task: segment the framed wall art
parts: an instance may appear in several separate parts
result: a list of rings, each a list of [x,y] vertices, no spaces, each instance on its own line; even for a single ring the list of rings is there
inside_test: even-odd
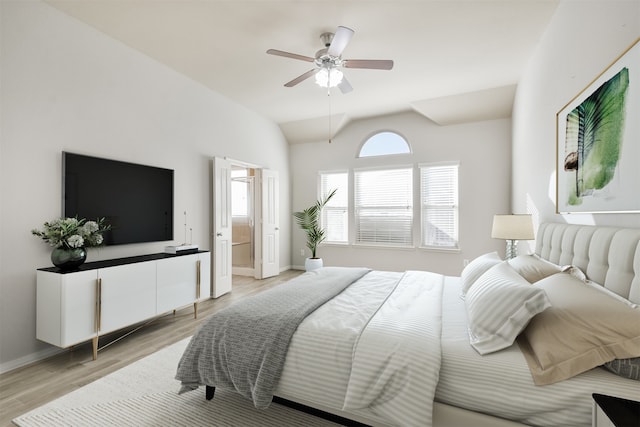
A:
[[[622,55],[556,114],[557,143],[556,196],[556,208],[558,213],[640,212],[640,38],[622,54]]]

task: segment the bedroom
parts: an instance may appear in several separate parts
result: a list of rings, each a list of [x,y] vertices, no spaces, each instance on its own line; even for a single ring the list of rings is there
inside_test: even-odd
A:
[[[289,146],[277,125],[183,77],[41,2],[28,2],[20,6],[3,1],[2,98],[2,231],[0,337],[0,365],[3,372],[50,354],[51,349],[35,340],[34,268],[49,265],[48,249],[28,234],[30,229],[59,214],[59,154],[64,148],[177,169],[175,207],[189,211],[195,238],[204,247],[209,241],[209,193],[209,158],[220,150],[224,156],[270,166],[281,173],[281,212],[290,212],[308,204],[315,196],[314,170],[304,174],[296,164],[299,156],[326,155],[340,145],[339,136],[330,148],[324,143]],[[640,214],[613,214],[556,216],[553,197],[549,197],[555,157],[555,113],[638,37],[638,2],[561,2],[519,81],[512,118],[455,126],[448,138],[478,134],[502,149],[492,165],[491,191],[466,191],[475,197],[466,203],[481,207],[461,219],[462,252],[452,256],[420,257],[426,270],[439,266],[451,273],[460,272],[463,261],[490,250],[502,250],[503,243],[489,238],[491,217],[495,213],[533,211],[539,220],[640,227]],[[444,131],[409,113],[353,123],[345,132],[360,135],[408,122],[412,133]],[[281,268],[302,264],[299,249],[304,243],[293,227],[282,227]],[[99,249],[89,256],[99,259],[156,251],[158,247],[135,245],[128,247]],[[327,248],[322,253],[329,263],[341,256],[340,248]],[[359,141],[353,141],[347,155],[353,159]],[[588,49],[573,49],[577,37]],[[169,107],[159,108],[168,97],[174,100]],[[95,85],[97,78],[110,83],[105,87]],[[261,143],[232,144],[228,141],[257,141]],[[406,252],[393,261],[404,262]],[[269,150],[258,149],[268,143]]]

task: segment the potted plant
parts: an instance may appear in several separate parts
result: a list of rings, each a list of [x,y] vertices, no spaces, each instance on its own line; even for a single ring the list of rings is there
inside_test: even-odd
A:
[[[48,222],[44,222],[44,230],[32,229],[32,234],[39,237],[45,242],[54,247],[51,256],[52,263],[61,269],[66,270],[76,268],[86,261],[86,248],[96,246],[102,245],[104,241],[102,234],[111,229],[111,225],[105,224],[105,218],[97,219],[96,221],[74,218],[61,218]]]
[[[325,230],[320,227],[320,215],[323,208],[335,194],[338,189],[334,189],[324,198],[316,201],[314,205],[302,211],[292,213],[297,223],[306,234],[307,238],[307,246],[311,252],[311,257],[305,260],[305,267],[306,271],[314,270],[323,266],[322,259],[317,257],[317,249],[319,244],[326,239],[326,235]]]

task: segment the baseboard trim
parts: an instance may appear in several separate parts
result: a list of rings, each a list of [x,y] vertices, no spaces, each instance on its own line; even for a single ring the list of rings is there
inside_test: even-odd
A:
[[[25,356],[6,362],[0,363],[0,375],[14,370],[40,361],[65,351],[65,349],[55,348],[57,347],[52,347],[33,353],[29,354]]]

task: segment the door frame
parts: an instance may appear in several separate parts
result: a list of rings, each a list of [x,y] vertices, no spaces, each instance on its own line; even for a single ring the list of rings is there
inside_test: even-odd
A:
[[[263,270],[262,265],[263,261],[262,250],[263,222],[262,203],[263,200],[262,195],[263,187],[261,182],[254,181],[254,205],[255,209],[254,216],[254,251],[255,255],[254,260],[254,278],[261,279]],[[220,157],[232,165],[254,169],[257,175],[262,179],[262,171],[267,169],[260,165],[255,164],[226,157]],[[216,208],[215,201],[212,205],[212,218],[211,247],[215,249],[216,229]],[[211,253],[212,260],[211,265],[212,270],[211,273],[211,295],[214,295],[216,277],[215,272],[215,255],[213,249]],[[215,170],[215,156],[212,161],[214,171],[212,184],[214,190],[216,177]],[[229,179],[229,186],[232,184]],[[229,268],[233,269],[230,264]]]

